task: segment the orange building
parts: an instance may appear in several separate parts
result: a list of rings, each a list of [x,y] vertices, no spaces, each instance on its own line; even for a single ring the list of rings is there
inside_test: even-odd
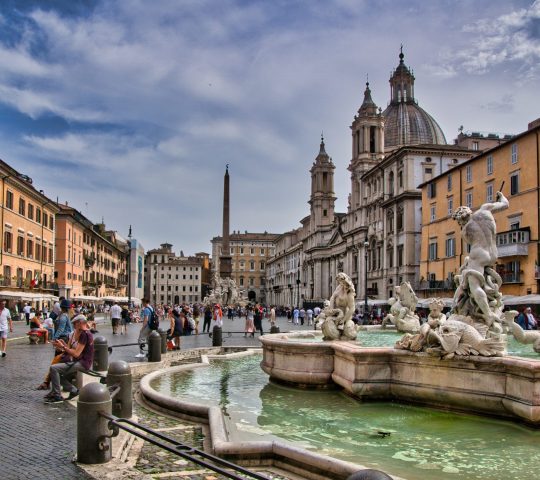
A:
[[[55,233],[55,215],[58,209],[55,203],[44,195],[42,190],[38,191],[34,186],[31,178],[20,173],[4,162],[0,160],[1,187],[2,191],[1,223],[2,247],[0,251],[0,279],[2,286],[11,290],[28,291],[46,293],[53,293],[56,287],[53,277],[54,267]]]
[[[100,297],[107,296],[125,296],[127,284],[127,242],[116,240],[115,232],[106,231],[103,224],[94,224],[78,211],[67,205],[58,205],[56,247],[57,245],[56,268],[55,274],[58,284],[59,295],[75,299],[81,295],[88,295]]]
[[[455,289],[453,279],[467,254],[467,244],[462,240],[460,227],[450,215],[461,205],[466,205],[474,211],[485,203],[495,201],[495,194],[500,188],[509,201],[509,208],[494,214],[497,227],[497,237],[498,259],[496,269],[503,279],[502,294],[523,295],[540,292],[540,255],[538,234],[540,221],[540,119],[529,124],[528,130],[509,139],[500,145],[485,151],[471,159],[422,184],[422,233],[420,275],[420,283],[416,291],[419,296],[452,296]]]

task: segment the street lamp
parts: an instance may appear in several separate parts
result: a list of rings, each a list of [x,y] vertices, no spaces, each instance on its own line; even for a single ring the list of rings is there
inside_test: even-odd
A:
[[[127,287],[128,293],[128,308],[131,308],[131,246],[132,232],[132,228],[130,224],[129,228],[128,239],[128,255],[127,260],[128,272],[128,279],[127,277],[128,283]]]
[[[296,282],[297,286],[297,307],[300,308],[300,282],[301,284],[300,277],[300,271],[298,268],[297,274],[297,278]]]
[[[365,294],[364,309],[364,317],[367,321],[368,303],[368,250],[369,244],[367,236],[366,235],[364,242],[365,269],[364,274],[364,290]]]

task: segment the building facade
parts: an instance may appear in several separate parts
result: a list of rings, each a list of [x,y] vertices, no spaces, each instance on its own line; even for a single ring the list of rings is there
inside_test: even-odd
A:
[[[31,178],[20,173],[4,162],[0,160],[0,172],[2,184],[1,230],[2,234],[2,248],[0,252],[0,273],[2,286],[11,289],[30,290],[49,293],[54,293],[57,287],[54,275],[55,249],[55,231],[56,225],[55,218],[58,208],[54,201],[45,196],[42,190],[38,191],[34,186]]]
[[[538,242],[540,199],[539,195],[540,179],[540,119],[530,123],[527,131],[510,138],[504,143],[481,153],[470,160],[454,167],[422,184],[422,237],[420,271],[420,285],[416,293],[423,296],[452,296],[455,289],[453,279],[467,254],[467,246],[461,238],[460,226],[450,217],[457,207],[464,205],[476,211],[482,204],[495,201],[496,192],[501,189],[509,201],[509,208],[494,214],[497,227],[497,240],[498,258],[496,269],[502,279],[501,293],[510,295],[540,294],[540,252]]]
[[[209,255],[205,253],[198,253],[193,256],[184,256],[182,251],[178,257],[173,251],[171,244],[165,243],[158,248],[148,251],[145,260],[145,297],[149,298],[152,303],[174,304],[191,303],[200,303],[206,294],[207,285],[202,281],[207,279],[210,266]]]
[[[125,241],[114,232],[107,231],[104,224],[94,224],[78,211],[66,204],[60,205],[57,215],[57,247],[55,269],[55,278],[58,283],[58,291],[59,295],[75,299],[80,295],[101,297],[108,296],[126,296],[127,290],[127,246]]]
[[[415,94],[415,78],[404,62],[402,51],[399,56],[399,64],[390,77],[391,98],[388,106],[383,112],[372,99],[370,85],[366,84],[363,101],[351,125],[352,153],[348,168],[351,174],[351,182],[347,213],[334,213],[333,164],[325,149],[323,140],[311,171],[310,215],[301,220],[302,227],[278,237],[276,256],[268,260],[267,277],[267,295],[270,303],[293,305],[299,300],[306,302],[319,302],[330,296],[335,287],[335,276],[341,271],[347,273],[354,282],[359,302],[366,297],[384,299],[393,295],[395,287],[403,281],[411,281],[415,287],[419,281],[421,233],[421,191],[418,187],[421,183],[471,158],[476,152],[461,145],[447,145],[442,130],[433,117],[419,106]],[[299,294],[295,295],[282,293],[297,285]]]
[[[266,294],[267,290],[265,281],[266,277],[265,272],[268,259],[274,255],[275,250],[274,241],[277,239],[278,235],[266,232],[262,233],[252,233],[248,232],[242,233],[234,231],[229,237],[229,245],[231,260],[232,272],[231,277],[239,288],[244,290],[246,295],[250,300],[254,300],[260,302],[266,302]],[[211,270],[213,274],[220,271],[219,258],[222,254],[222,237],[218,236],[211,239],[212,247],[212,265]]]

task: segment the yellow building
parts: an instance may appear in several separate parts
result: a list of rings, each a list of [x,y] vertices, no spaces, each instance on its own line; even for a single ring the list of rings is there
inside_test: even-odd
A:
[[[0,172],[2,183],[1,227],[2,245],[0,252],[0,273],[2,286],[10,290],[52,293],[57,288],[54,281],[55,215],[58,209],[55,203],[34,187],[31,178],[18,172],[0,159]]]
[[[502,293],[510,295],[522,295],[540,292],[538,233],[540,221],[540,139],[540,119],[530,123],[527,131],[508,139],[505,143],[485,151],[471,159],[452,168],[422,185],[422,228],[420,282],[416,290],[418,295],[423,297],[438,296],[451,296],[455,290],[453,279],[467,254],[467,246],[461,238],[461,228],[451,216],[459,205],[465,205],[475,210],[485,203],[494,201],[496,192],[501,189],[509,201],[509,208],[494,214],[497,226],[498,259],[496,267],[503,280]]]

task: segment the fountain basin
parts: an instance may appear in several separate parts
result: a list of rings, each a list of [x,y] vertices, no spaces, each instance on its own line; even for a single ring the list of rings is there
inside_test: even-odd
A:
[[[301,335],[289,334],[274,334],[262,336],[263,354],[262,369],[274,380],[301,387],[324,388],[341,387],[348,393],[364,400],[392,400],[519,420],[536,428],[540,428],[540,361],[514,357],[461,357],[450,360],[441,360],[424,353],[417,353],[391,348],[364,348],[357,342],[315,342],[307,337],[303,339]],[[312,333],[316,337],[319,332]]]

